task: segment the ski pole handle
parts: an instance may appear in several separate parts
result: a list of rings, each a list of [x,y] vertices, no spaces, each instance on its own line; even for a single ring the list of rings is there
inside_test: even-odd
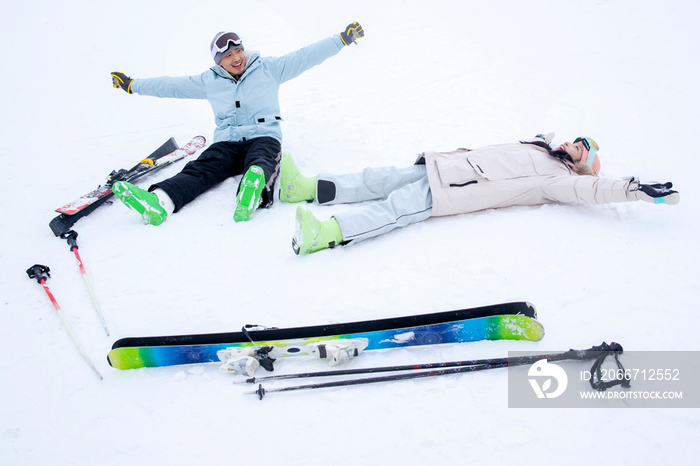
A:
[[[44,265],[36,264],[28,269],[27,272],[29,278],[36,279],[39,284],[41,284],[55,309],[63,325],[77,349],[85,361],[99,378],[102,381],[103,377],[94,365],[87,353],[81,344],[62,311],[58,303],[51,292],[45,280],[49,277],[49,267]]]
[[[50,276],[50,270],[48,266],[40,265],[41,264],[36,264],[29,268],[26,272],[31,279],[36,279],[37,282],[41,284],[43,281],[47,280]]]
[[[601,356],[601,353],[618,354],[623,354],[623,347],[618,343],[612,342],[610,345],[604,342],[600,345],[591,347],[591,348],[583,350],[570,350],[564,354],[566,359],[583,360],[589,360]]]
[[[71,230],[69,231],[60,235],[61,239],[66,239],[71,251],[75,250],[73,249],[78,249],[77,240],[78,234],[75,230]]]

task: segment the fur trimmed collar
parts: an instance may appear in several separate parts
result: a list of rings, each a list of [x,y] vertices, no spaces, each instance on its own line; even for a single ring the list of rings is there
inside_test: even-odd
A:
[[[573,172],[577,173],[579,175],[597,176],[592,169],[592,168],[585,163],[577,162],[572,165],[568,164]]]

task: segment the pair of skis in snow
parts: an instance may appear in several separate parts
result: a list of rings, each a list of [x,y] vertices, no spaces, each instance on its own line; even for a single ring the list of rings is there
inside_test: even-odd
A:
[[[243,372],[251,375],[257,367],[246,366],[253,358],[268,371],[273,371],[273,362],[281,357],[301,355],[309,355],[326,360],[332,365],[354,357],[365,351],[394,348],[487,340],[540,340],[544,335],[544,328],[537,320],[535,307],[526,302],[513,302],[473,308],[427,314],[357,322],[279,329],[244,328],[241,332],[132,338],[124,338],[115,342],[108,356],[109,364],[118,369],[128,369],[198,363],[223,362],[222,370],[229,372]]]
[[[92,191],[57,209],[59,215],[50,221],[49,226],[56,237],[69,234],[71,228],[79,219],[84,217],[109,200],[113,196],[112,185],[118,181],[134,182],[143,177],[172,164],[194,153],[205,145],[206,141],[203,136],[196,136],[181,149],[172,137],[151,154],[130,169],[123,169],[112,171],[107,177],[107,181]]]

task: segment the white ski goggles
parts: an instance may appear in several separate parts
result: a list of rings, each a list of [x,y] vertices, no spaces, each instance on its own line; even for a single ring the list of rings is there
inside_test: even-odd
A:
[[[242,42],[238,35],[232,32],[228,32],[222,34],[216,38],[212,46],[211,53],[213,59],[215,59],[217,53],[225,51],[231,43],[235,46],[240,46]]]

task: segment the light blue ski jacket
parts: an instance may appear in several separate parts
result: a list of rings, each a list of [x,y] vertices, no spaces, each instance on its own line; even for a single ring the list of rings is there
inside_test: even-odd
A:
[[[131,86],[132,92],[142,95],[176,98],[205,99],[209,101],[213,110],[217,127],[214,133],[214,142],[229,141],[242,141],[248,139],[267,136],[282,142],[281,115],[278,94],[280,84],[292,79],[338,53],[344,46],[339,35],[336,35],[281,57],[261,57],[258,52],[246,52],[246,70],[238,81],[220,66],[216,65],[202,74],[192,76],[134,79]]]

